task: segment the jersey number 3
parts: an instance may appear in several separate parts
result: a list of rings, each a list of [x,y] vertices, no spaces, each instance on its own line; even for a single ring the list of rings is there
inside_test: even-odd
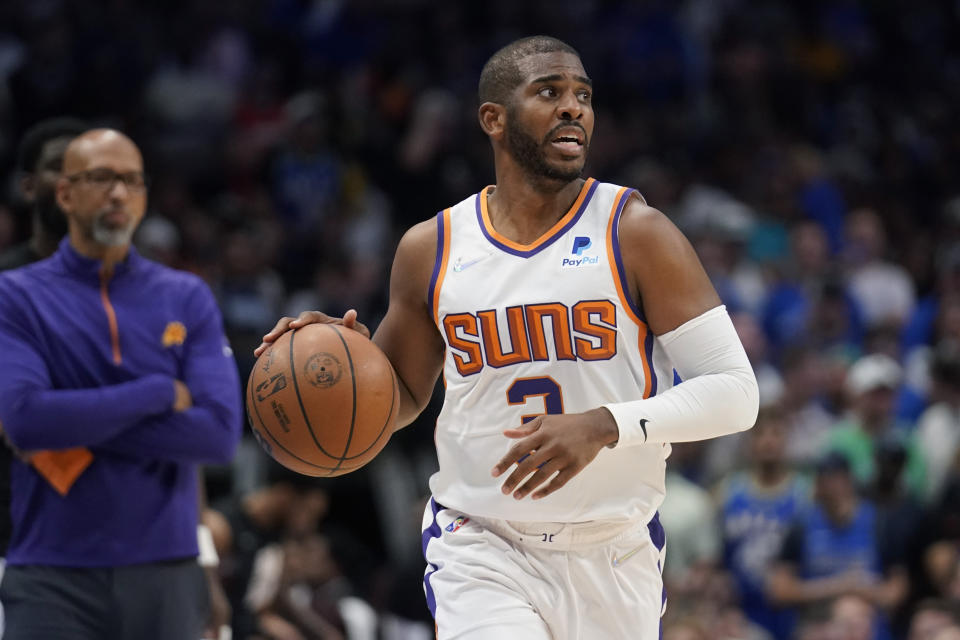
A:
[[[564,413],[562,393],[560,385],[551,377],[516,378],[507,391],[508,404],[513,405],[526,404],[531,397],[542,397],[545,410],[544,414],[538,413],[522,415],[522,423],[525,424],[540,415],[549,414],[560,414]]]

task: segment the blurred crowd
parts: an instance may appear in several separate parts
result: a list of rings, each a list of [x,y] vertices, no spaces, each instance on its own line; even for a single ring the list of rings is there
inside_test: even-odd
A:
[[[313,0],[140,1],[7,0],[0,10],[0,251],[24,239],[30,221],[16,197],[15,145],[30,124],[64,114],[122,129],[141,145],[152,180],[149,211],[135,241],[143,255],[204,276],[218,297],[243,380],[253,366],[253,349],[278,317],[316,308],[335,315],[353,307],[372,329],[384,312],[390,258],[402,230],[493,182],[492,159],[476,121],[476,86],[482,64],[495,49],[518,36],[547,32],[576,46],[595,85],[598,120],[587,173],[602,180],[635,186],[688,234],[733,318],[760,381],[762,410],[756,428],[740,436],[675,447],[668,464],[668,491],[661,518],[667,532],[667,640],[798,638],[803,640],[960,639],[960,131],[960,3],[836,0],[543,1]],[[221,557],[221,574],[233,607],[235,637],[287,640],[342,638],[418,640],[434,634],[422,597],[419,525],[427,478],[436,465],[431,434],[436,400],[418,422],[401,432],[367,469],[334,480],[311,480],[282,472],[248,436],[230,467],[206,469],[210,522]]]

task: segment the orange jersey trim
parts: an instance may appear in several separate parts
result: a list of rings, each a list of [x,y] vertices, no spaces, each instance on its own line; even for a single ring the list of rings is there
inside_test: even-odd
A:
[[[438,221],[442,227],[442,238],[440,238],[438,232],[438,241],[443,245],[437,249],[440,256],[438,264],[436,276],[432,292],[432,313],[435,323],[440,330],[443,331],[439,317],[439,301],[440,293],[445,276],[449,259],[451,239],[451,230],[450,226],[451,216],[451,208],[443,209],[442,215]]]
[[[649,398],[653,388],[653,380],[652,369],[647,353],[646,344],[651,332],[645,321],[636,313],[633,303],[626,290],[626,273],[621,274],[622,259],[614,247],[615,234],[619,233],[618,227],[614,224],[619,222],[619,215],[634,191],[624,186],[617,193],[609,218],[606,242],[607,246],[608,262],[621,305],[628,316],[638,327],[638,349],[640,353],[644,376],[644,383],[643,398]]]
[[[111,339],[112,355],[114,364],[119,365],[122,363],[122,358],[119,340],[119,335],[118,324],[114,308],[108,294],[108,284],[110,275],[105,273],[101,273],[101,285],[100,290],[101,300],[107,317]]]
[[[588,178],[584,183],[577,198],[566,213],[546,232],[533,242],[529,244],[518,243],[499,233],[493,226],[489,216],[488,201],[488,191],[490,187],[486,187],[480,192],[481,221],[487,234],[498,242],[515,251],[528,252],[536,249],[549,241],[559,233],[576,215],[590,191],[596,179]]]

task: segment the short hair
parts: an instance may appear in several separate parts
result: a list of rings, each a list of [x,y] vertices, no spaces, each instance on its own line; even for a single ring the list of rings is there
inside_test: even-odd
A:
[[[481,103],[488,102],[504,104],[508,101],[510,93],[520,85],[523,79],[519,69],[519,61],[531,55],[558,52],[565,52],[580,57],[578,51],[561,40],[549,36],[539,35],[524,38],[514,41],[500,49],[489,58],[482,70],[480,76],[478,94]]]
[[[77,118],[67,117],[56,117],[43,120],[35,124],[26,131],[22,137],[17,150],[17,169],[24,173],[34,173],[44,146],[49,142],[56,139],[66,137],[74,138],[89,130],[90,126]]]

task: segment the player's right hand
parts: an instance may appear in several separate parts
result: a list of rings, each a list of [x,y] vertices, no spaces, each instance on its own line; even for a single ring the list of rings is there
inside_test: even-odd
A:
[[[304,326],[315,323],[328,324],[338,324],[361,333],[365,338],[370,338],[370,331],[364,324],[357,321],[357,313],[353,308],[346,312],[342,318],[333,317],[319,311],[304,311],[296,318],[284,317],[279,320],[271,331],[264,335],[262,343],[254,351],[255,357],[259,357],[268,346],[289,330],[298,329]]]

